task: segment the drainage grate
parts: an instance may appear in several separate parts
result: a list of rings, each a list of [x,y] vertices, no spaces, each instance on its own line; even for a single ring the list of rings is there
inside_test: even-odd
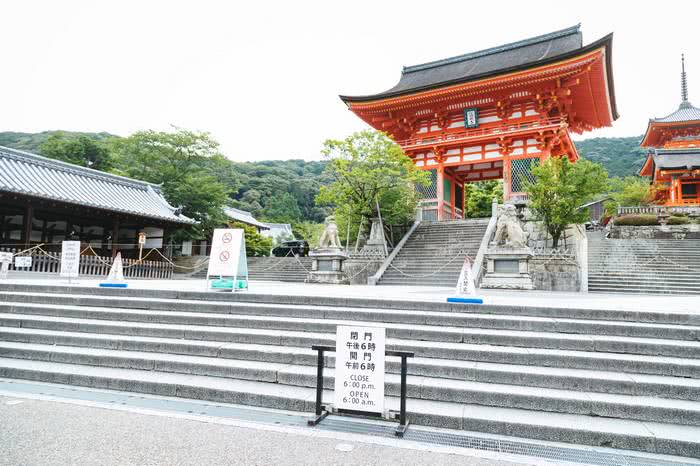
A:
[[[670,461],[664,461],[657,458],[648,458],[596,450],[592,447],[570,448],[544,444],[539,444],[534,441],[522,441],[484,437],[467,433],[430,430],[413,426],[408,429],[404,436],[405,440],[422,443],[478,450],[513,455],[532,457],[549,461],[606,466],[686,466],[699,463],[693,463]],[[385,437],[394,437],[395,426],[370,424],[349,419],[329,416],[318,427],[325,430],[363,434]]]
[[[65,400],[76,400],[94,402],[109,406],[127,406],[135,408],[208,416],[263,424],[306,428],[308,415],[304,414],[194,400],[168,398],[112,391],[79,388],[63,385],[37,383],[0,379],[0,393],[42,395]],[[677,462],[597,450],[592,447],[567,447],[544,444],[533,441],[502,439],[472,433],[452,432],[413,426],[404,435],[405,440],[426,444],[463,448],[535,458],[551,461],[606,466],[687,466],[700,463]],[[395,424],[382,421],[369,421],[337,416],[329,416],[314,428],[325,431],[361,434],[376,437],[395,438]]]

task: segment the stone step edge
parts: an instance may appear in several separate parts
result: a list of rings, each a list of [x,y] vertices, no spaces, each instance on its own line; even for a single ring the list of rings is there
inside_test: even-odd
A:
[[[309,350],[303,353],[307,360],[298,357],[300,353],[290,361],[269,361],[216,356],[186,355],[169,353],[14,342],[0,342],[0,357],[66,363],[102,367],[148,370],[272,382],[309,387],[315,386],[316,366],[315,352]],[[428,385],[434,391],[443,384],[451,385],[454,390],[461,382],[465,388],[483,392],[492,390],[500,394],[514,391],[511,387],[524,387],[549,391],[549,395],[561,399],[572,393],[578,395],[571,400],[594,394],[600,398],[608,395],[617,396],[617,402],[625,401],[629,404],[640,400],[661,399],[695,403],[698,419],[700,423],[700,381],[693,383],[693,379],[674,377],[633,375],[641,380],[614,378],[612,373],[599,372],[570,369],[574,374],[564,374],[565,370],[550,369],[550,373],[530,370],[533,366],[514,366],[511,370],[507,364],[481,363],[484,368],[473,368],[452,366],[451,370],[459,370],[500,374],[499,380],[485,380],[476,378],[446,377],[409,372],[409,397],[422,398],[423,385]],[[587,376],[599,382],[600,390],[556,386],[552,387],[525,383],[528,376],[535,377],[539,380],[548,377],[571,379],[575,376],[582,382]],[[400,372],[399,358],[387,357],[387,380],[394,395],[399,394]],[[636,386],[655,386],[656,393],[622,393],[612,391],[605,384],[627,383]],[[331,354],[324,358],[326,369],[324,387],[332,388],[335,356]],[[430,366],[430,358],[416,358],[410,360],[409,368]],[[503,373],[511,373],[514,377],[514,383],[503,382]],[[202,369],[199,373],[191,370],[191,366]],[[672,389],[677,396],[664,396],[671,394]],[[678,396],[681,391],[686,396]],[[421,396],[416,396],[417,389]]]
[[[295,295],[272,295],[248,293],[244,294],[227,294],[200,292],[187,292],[168,290],[141,290],[135,289],[115,291],[101,288],[31,285],[0,284],[0,292],[28,292],[32,293],[94,296],[118,298],[125,297],[147,299],[151,298],[181,301],[256,303],[283,305],[309,305],[353,307],[358,308],[382,308],[396,310],[422,311],[427,307],[439,309],[448,312],[471,312],[485,308],[495,311],[523,313],[528,312],[530,316],[544,312],[549,315],[555,311],[567,313],[572,312],[572,308],[543,307],[524,305],[488,304],[482,305],[452,304],[444,302],[369,298],[336,298]],[[578,311],[592,313],[637,313],[637,311],[610,309],[578,309]],[[654,311],[638,311],[640,315]]]
[[[580,326],[586,327],[599,326],[625,328],[691,332],[695,332],[695,338],[655,338],[643,336],[634,336],[629,338],[648,338],[664,340],[700,341],[700,326],[693,323],[671,323],[619,321],[600,319],[579,319],[567,317],[517,316],[508,314],[456,313],[434,311],[421,314],[400,312],[392,310],[336,309],[319,309],[321,316],[303,315],[317,311],[314,307],[299,307],[300,315],[296,315],[292,312],[276,313],[257,313],[243,308],[238,312],[217,312],[107,307],[69,304],[58,304],[0,301],[0,315],[26,315],[112,321],[111,317],[101,318],[97,316],[109,314],[140,317],[144,320],[123,320],[123,322],[172,323],[153,320],[157,316],[189,318],[197,320],[205,319],[220,320],[228,318],[232,320],[265,322],[282,321],[297,322],[301,320],[315,324],[334,324],[340,325],[356,321],[372,324],[386,324],[388,328],[398,328],[402,326],[410,326],[418,330],[431,331],[437,328],[448,331],[457,331],[465,329],[474,329],[533,332],[572,335],[585,335],[589,333],[576,333],[569,331],[520,329],[506,326],[476,326],[478,320],[506,323],[522,323],[527,322],[535,326],[539,324],[545,325]],[[70,311],[87,315],[78,317],[61,315]],[[623,335],[595,333],[599,336],[627,336]],[[465,322],[453,322],[453,326],[445,324],[450,321],[457,321],[461,319]],[[438,322],[437,319],[445,319],[431,326],[430,321]],[[402,320],[400,316],[405,316],[409,319]],[[382,318],[372,320],[372,316]],[[173,325],[190,325],[184,323]]]
[[[426,339],[426,335],[432,335],[428,341],[447,343],[471,343],[464,339],[477,336],[483,339],[503,338],[537,340],[548,339],[562,343],[579,345],[612,344],[644,345],[649,351],[654,350],[658,351],[663,347],[678,348],[697,348],[700,356],[700,340],[678,340],[657,338],[563,333],[544,331],[514,330],[506,329],[484,329],[478,328],[417,325],[409,324],[384,324],[390,339],[412,340],[412,338],[390,335],[390,331],[417,333],[417,340]],[[146,329],[165,332],[179,333],[196,332],[230,334],[270,333],[277,334],[284,332],[303,335],[308,332],[293,328],[283,328],[279,323],[280,319],[271,319],[264,321],[278,325],[261,327],[246,327],[165,323],[103,319],[94,319],[13,313],[0,313],[0,326],[13,327],[10,323],[17,322],[16,328],[33,323],[52,323],[70,326],[90,325],[97,327],[112,327],[137,331]],[[319,324],[329,326],[354,324],[354,321],[314,319],[305,320],[317,320]],[[334,335],[323,330],[317,330],[313,332]],[[304,319],[288,319],[303,323]],[[660,355],[675,356],[672,354],[655,353]],[[442,339],[434,339],[439,335]],[[530,347],[528,344],[520,347]]]
[[[421,357],[432,359],[437,362],[453,360],[457,361],[494,362],[509,364],[514,361],[521,365],[539,366],[543,365],[566,369],[598,369],[603,367],[609,370],[629,374],[642,374],[679,377],[700,378],[700,360],[669,356],[644,355],[576,350],[564,350],[548,348],[527,348],[512,346],[498,346],[474,343],[430,343],[401,339],[388,339],[388,348],[415,352]],[[4,338],[17,342],[52,344],[83,347],[90,345],[99,348],[112,349],[104,344],[119,342],[121,350],[126,345],[142,347],[144,343],[183,346],[192,343],[200,349],[210,343],[216,345],[217,354],[231,345],[251,344],[265,346],[299,347],[300,342],[307,348],[314,344],[334,344],[333,334],[326,333],[274,332],[261,332],[233,342],[229,341],[196,340],[163,336],[138,336],[119,334],[94,333],[83,329],[76,331],[64,331],[33,328],[0,327],[0,335],[4,334]],[[186,354],[193,354],[189,348]],[[70,341],[77,344],[69,344],[65,341]]]
[[[553,441],[566,441],[584,444],[690,457],[700,458],[700,428],[697,427],[581,415],[554,413],[508,408],[485,407],[460,403],[408,400],[407,413],[410,422],[419,425],[501,434]],[[311,413],[314,409],[315,390],[261,382],[231,381],[217,381],[205,376],[171,376],[166,378],[161,374],[145,374],[141,371],[117,369],[99,369],[85,370],[85,366],[54,363],[39,364],[35,362],[0,358],[0,376],[10,378],[88,387],[239,404]],[[386,396],[384,408],[395,416],[398,408],[398,398]],[[324,390],[323,403],[329,406],[333,401],[333,392]]]

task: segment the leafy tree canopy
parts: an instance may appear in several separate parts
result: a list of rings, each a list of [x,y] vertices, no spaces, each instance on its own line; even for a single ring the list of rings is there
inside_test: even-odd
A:
[[[491,217],[492,200],[495,199],[501,204],[503,200],[503,184],[501,180],[488,180],[478,182],[465,184],[465,216],[470,218]]]
[[[597,195],[606,191],[607,185],[607,173],[602,166],[586,160],[580,160],[576,163],[570,163],[566,157],[550,157],[540,165],[532,168],[535,179],[535,183],[525,182],[525,187],[529,197],[529,207],[536,217],[543,222],[547,231],[552,237],[554,248],[558,247],[559,239],[568,226],[572,224],[585,222],[588,218],[587,210],[578,208]]]
[[[109,171],[112,167],[112,158],[108,147],[103,141],[84,135],[68,135],[62,132],[58,132],[50,135],[47,139],[40,147],[41,153],[48,157],[60,160],[78,165],[103,171]]]
[[[112,140],[112,150],[115,155],[115,170],[128,176],[161,185],[164,195],[171,204],[183,207],[183,214],[200,221],[199,230],[205,235],[218,225],[225,224],[223,206],[227,203],[229,188],[216,178],[208,168],[213,160],[221,161],[221,156],[218,151],[218,143],[212,139],[208,133],[195,132],[177,128],[172,132],[139,131],[128,137]]]
[[[385,134],[374,131],[362,131],[354,134],[343,140],[326,140],[322,153],[328,162],[326,170],[331,182],[321,187],[316,199],[318,203],[335,206],[337,216],[354,220],[360,217],[369,218],[377,216],[377,201],[380,206],[381,214],[387,223],[402,223],[413,217],[418,199],[414,188],[416,184],[423,186],[429,184],[429,174],[416,168],[410,159],[404,155],[400,147],[388,138]]]
[[[255,227],[238,222],[229,222],[229,228],[239,228],[244,230],[244,234],[246,251],[247,256],[251,257],[256,256],[269,256],[272,248],[273,240],[258,233]]]

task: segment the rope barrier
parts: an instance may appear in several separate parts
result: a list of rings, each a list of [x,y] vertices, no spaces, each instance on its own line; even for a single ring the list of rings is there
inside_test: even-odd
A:
[[[284,261],[284,259],[288,258],[292,252],[291,248],[290,250],[285,256],[281,257],[279,261],[269,267],[264,269],[258,272],[266,272],[275,268],[279,265]],[[296,254],[293,254],[295,256],[296,258]]]
[[[643,263],[638,265],[640,267],[645,267],[645,266],[658,258],[676,266],[692,271],[696,271],[696,269],[691,268],[687,266],[676,262],[660,254],[658,254],[653,257],[647,261]]]
[[[433,272],[428,274],[422,275],[415,275],[407,274],[392,264],[390,262],[389,267],[394,269],[401,274],[407,277],[412,278],[425,278],[433,276],[440,272],[449,265],[457,259],[461,258],[461,254],[457,254],[447,262],[439,268]],[[471,262],[472,258],[467,254],[463,259],[469,258]]]

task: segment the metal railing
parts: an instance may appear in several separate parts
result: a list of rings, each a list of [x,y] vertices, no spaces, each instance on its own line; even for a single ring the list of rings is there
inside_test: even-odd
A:
[[[464,141],[477,140],[487,136],[502,134],[506,133],[510,135],[513,134],[530,132],[534,128],[541,129],[555,129],[567,124],[560,118],[552,118],[542,120],[534,120],[516,123],[509,123],[492,126],[486,126],[479,128],[462,130],[455,132],[446,132],[438,134],[432,134],[426,133],[426,135],[398,141],[398,143],[402,148],[407,149],[428,145],[438,144],[448,142],[460,142]]]

